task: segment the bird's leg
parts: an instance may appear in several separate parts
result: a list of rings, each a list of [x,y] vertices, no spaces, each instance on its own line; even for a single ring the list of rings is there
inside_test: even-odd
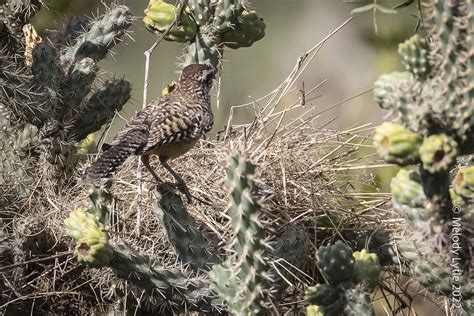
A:
[[[186,196],[189,202],[190,202],[192,196],[185,182],[169,165],[166,160],[167,160],[166,157],[160,157],[160,162],[166,170],[168,170],[172,175],[177,182],[178,187],[182,193],[183,192]]]
[[[142,155],[141,158],[141,160],[143,164],[146,168],[152,175],[158,183],[163,183],[163,181],[161,179],[151,167],[149,161],[149,155]]]

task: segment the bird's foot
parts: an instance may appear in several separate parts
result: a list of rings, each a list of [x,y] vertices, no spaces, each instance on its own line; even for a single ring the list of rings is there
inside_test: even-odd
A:
[[[187,186],[184,182],[179,182],[174,184],[176,185],[176,186],[178,190],[179,190],[186,196],[188,204],[189,203],[193,202],[192,201],[193,196],[191,194]]]
[[[190,203],[192,202],[192,196],[186,184],[185,183],[161,182],[162,183],[157,183],[156,187],[161,193],[171,192],[177,189],[185,195],[187,199],[187,202]]]

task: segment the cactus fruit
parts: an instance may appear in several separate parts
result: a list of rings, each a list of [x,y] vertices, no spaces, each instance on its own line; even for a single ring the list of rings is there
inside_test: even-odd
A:
[[[395,210],[409,222],[409,224],[422,230],[428,230],[428,224],[427,220],[430,218],[431,214],[425,207],[428,200],[424,192],[420,176],[417,172],[404,169],[400,169],[396,176],[392,180],[390,185],[392,196],[392,203]]]
[[[325,314],[323,312],[321,307],[317,305],[310,305],[307,307],[306,314],[308,316],[325,316]]]
[[[256,194],[258,189],[253,179],[253,175],[255,171],[255,166],[246,160],[240,153],[231,156],[227,170],[227,176],[224,183],[229,189],[229,195],[230,203],[228,211],[231,217],[231,224],[236,234],[232,243],[235,253],[222,264],[214,266],[210,276],[214,283],[216,291],[226,302],[230,312],[236,314],[255,315],[262,312],[266,286],[268,280],[266,264],[264,258],[265,249],[264,238],[264,230],[259,220],[260,207]]]
[[[449,169],[453,166],[456,161],[456,158],[459,153],[457,144],[455,140],[444,134],[437,135],[432,135],[426,138],[423,143],[420,147],[420,158],[423,164],[424,169],[432,173],[450,170]]]
[[[315,305],[325,306],[330,305],[334,303],[338,300],[339,296],[338,291],[332,285],[326,284],[317,284],[313,287],[308,287],[305,294],[305,298],[310,304]]]
[[[376,129],[374,137],[374,146],[377,150],[377,152],[381,158],[390,163],[395,163],[401,166],[415,163],[419,161],[419,153],[418,151],[422,141],[417,134],[405,128],[400,124],[385,122]]]
[[[469,202],[470,203],[474,202],[474,166],[470,166],[468,167],[460,168],[457,173],[453,180],[453,189],[455,194],[461,198]]]
[[[423,190],[420,177],[418,173],[414,171],[410,171],[406,169],[400,169],[396,176],[392,179],[391,184],[391,191],[394,199],[397,203],[408,206],[414,208],[423,207],[426,200],[426,197]]]
[[[426,40],[423,38],[421,38],[417,33],[403,43],[399,44],[398,48],[398,52],[407,71],[411,72],[417,79],[422,81],[426,79],[429,74],[431,70],[431,66],[429,58],[429,48]]]
[[[351,248],[344,244],[342,241],[338,240],[335,244],[327,246],[323,246],[319,248],[316,254],[317,264],[322,273],[326,276],[331,284],[336,284],[341,282],[350,280],[353,276],[354,268],[354,263],[355,261],[353,257]]]
[[[170,25],[175,22],[178,12],[178,8],[161,0],[151,0],[145,12],[145,16],[143,20],[146,29],[157,34],[160,34],[166,32]],[[195,38],[197,31],[197,25],[185,10],[180,17],[180,27],[174,25],[165,36],[164,39],[169,41],[186,42],[193,40]]]
[[[380,275],[381,268],[378,257],[375,253],[368,253],[366,249],[362,249],[361,251],[357,251],[352,254],[355,260],[354,271],[354,282],[357,284],[366,285],[371,290],[375,289],[378,283],[379,273]]]
[[[66,233],[76,241],[75,254],[79,262],[88,265],[98,267],[103,266],[109,263],[112,257],[113,250],[109,244],[107,235],[104,231],[105,228],[103,224],[99,222],[93,214],[86,212],[82,209],[77,209],[69,214],[69,216],[65,221]]]
[[[160,222],[165,228],[168,239],[173,247],[182,263],[188,264],[195,270],[200,269],[209,270],[211,266],[219,262],[219,258],[209,250],[209,245],[203,234],[197,229],[195,220],[188,212],[184,206],[181,198],[178,194],[171,192],[162,193],[156,192],[154,194],[155,201],[152,210],[160,218]]]

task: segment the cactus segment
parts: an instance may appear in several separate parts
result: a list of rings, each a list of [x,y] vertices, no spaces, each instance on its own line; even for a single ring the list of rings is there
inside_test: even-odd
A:
[[[338,240],[335,244],[327,246],[323,246],[319,248],[316,254],[317,264],[322,273],[326,276],[331,284],[336,284],[344,281],[348,281],[352,279],[354,271],[354,265],[355,261],[353,257],[351,248],[344,244],[342,241]]]

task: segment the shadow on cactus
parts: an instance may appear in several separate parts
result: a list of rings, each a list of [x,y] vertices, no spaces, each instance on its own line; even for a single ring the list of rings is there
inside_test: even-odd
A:
[[[398,50],[406,71],[383,75],[375,83],[375,99],[379,106],[392,112],[398,123],[384,123],[375,130],[374,144],[380,156],[388,162],[402,166],[417,165],[418,169],[401,169],[391,182],[392,202],[395,211],[402,216],[413,230],[413,236],[409,239],[394,237],[398,246],[396,262],[404,262],[400,257],[408,257],[408,267],[413,277],[433,293],[452,298],[452,313],[462,310],[469,315],[473,309],[469,302],[474,293],[467,285],[469,277],[469,266],[473,256],[469,249],[469,239],[473,234],[472,217],[474,209],[470,196],[473,189],[469,184],[472,180],[471,166],[455,168],[462,157],[473,153],[474,135],[474,109],[471,104],[474,93],[472,66],[473,62],[472,3],[468,0],[452,2],[432,1],[427,12],[429,32],[426,39],[417,34],[400,45]],[[456,280],[450,278],[454,272],[453,264],[457,267]],[[455,286],[459,291],[453,292]]]

